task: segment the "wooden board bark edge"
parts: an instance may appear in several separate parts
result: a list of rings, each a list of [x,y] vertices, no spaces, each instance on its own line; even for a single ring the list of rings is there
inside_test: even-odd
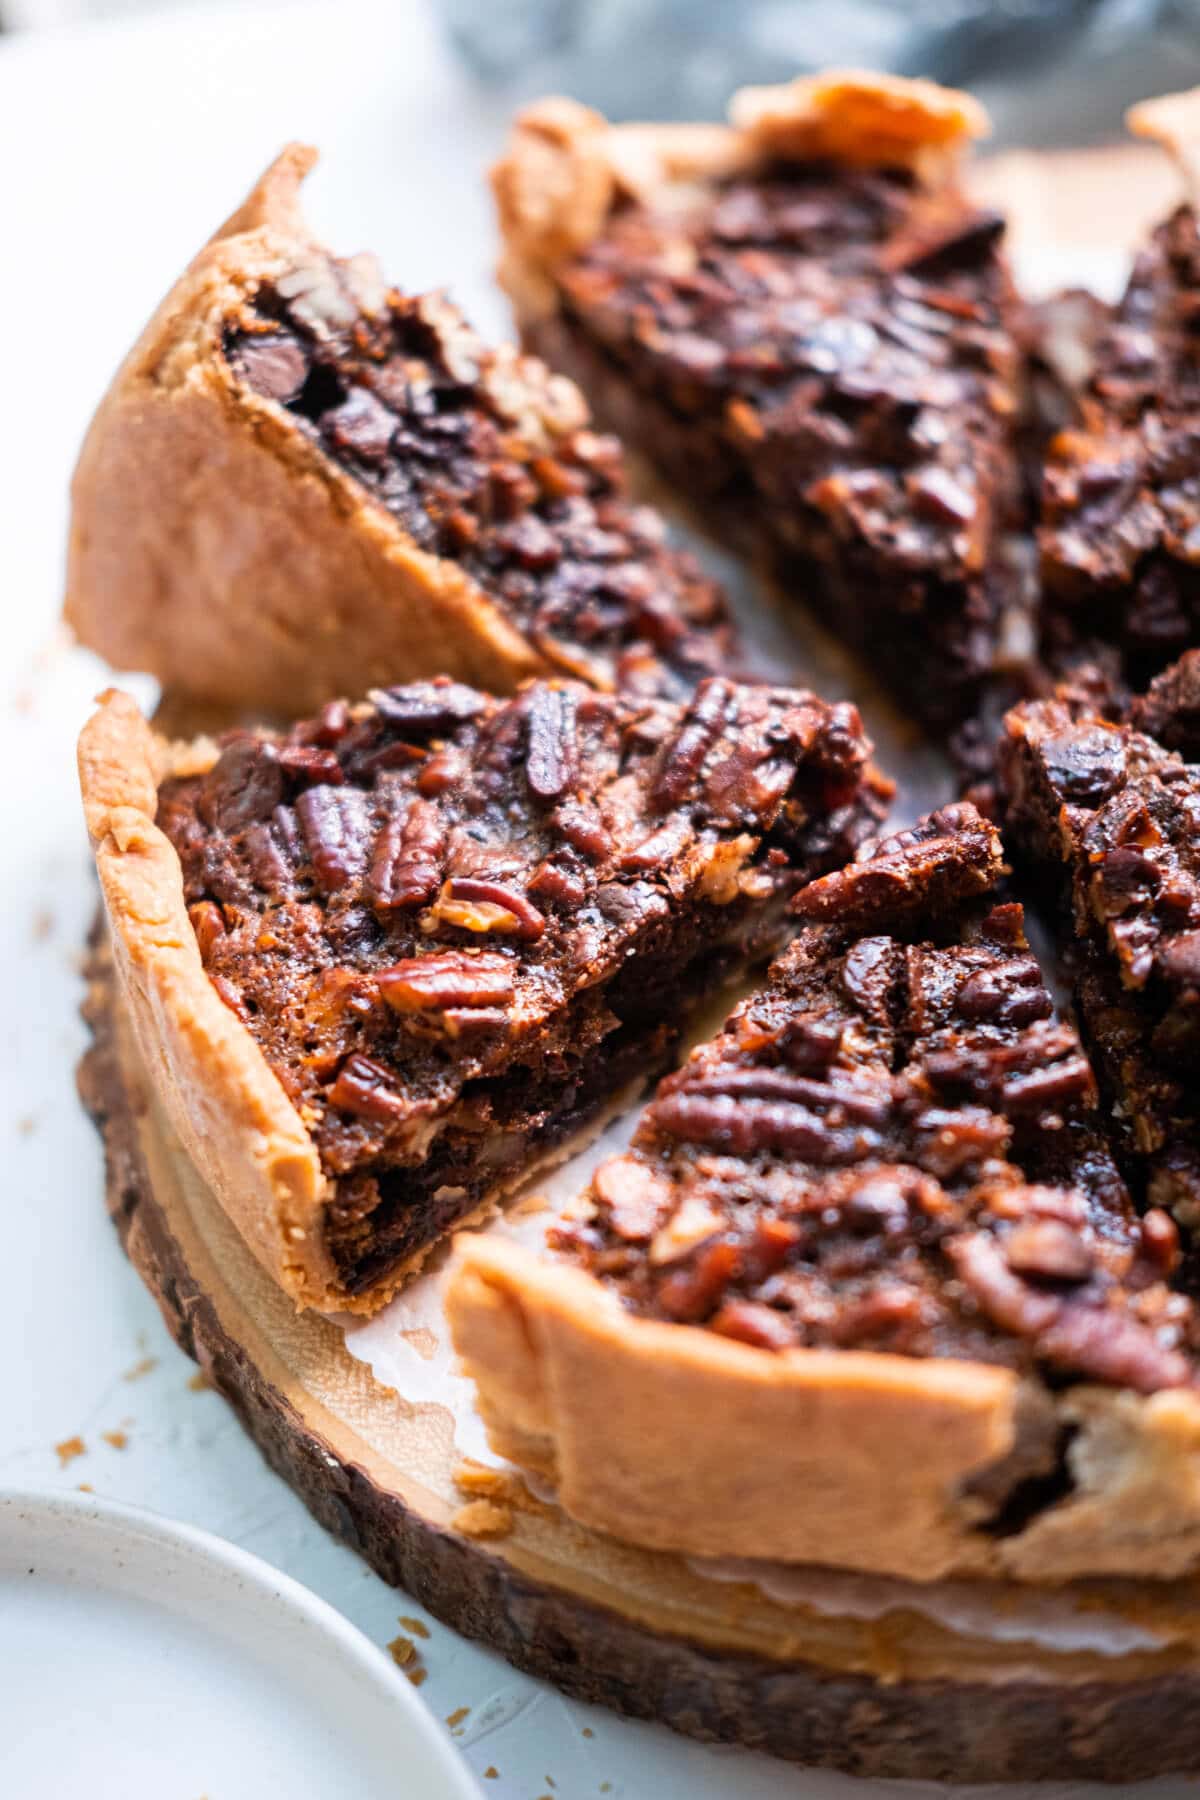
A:
[[[467,1538],[422,1514],[333,1447],[261,1370],[223,1322],[219,1299],[199,1286],[153,1190],[139,1142],[137,1087],[121,1066],[108,961],[93,950],[85,1015],[94,1039],[79,1068],[80,1094],[104,1139],[108,1209],[128,1255],[157,1302],[175,1342],[199,1363],[272,1466],[326,1529],[361,1555],[383,1579],[406,1590],[452,1629],[486,1644],[518,1668],[577,1698],[668,1726],[695,1738],[756,1748],[790,1760],[866,1776],[970,1782],[1075,1778],[1120,1782],[1200,1768],[1200,1671],[1187,1666],[1129,1682],[887,1680],[698,1644],[558,1587],[537,1583],[507,1561],[501,1548]]]

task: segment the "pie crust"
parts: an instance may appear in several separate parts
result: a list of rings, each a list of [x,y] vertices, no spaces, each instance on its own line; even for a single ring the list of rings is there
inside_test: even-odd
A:
[[[926,81],[853,70],[830,70],[781,85],[738,90],[729,102],[729,124],[612,124],[592,108],[558,97],[536,102],[517,115],[507,153],[493,166],[492,179],[504,245],[499,275],[523,325],[556,309],[553,270],[596,238],[621,197],[687,200],[690,186],[750,170],[779,156],[910,167],[923,179],[945,178],[970,142],[990,131],[987,113],[971,95]]]
[[[335,258],[313,237],[301,214],[299,192],[317,152],[294,143],[275,160],[244,203],[203,248],[158,309],[118,372],[90,426],[73,479],[65,616],[81,641],[119,668],[150,671],[172,697],[257,716],[308,717],[326,700],[413,678],[443,673],[498,694],[537,674],[570,673],[601,687],[613,687],[615,655],[627,646],[655,671],[649,644],[616,638],[612,657],[592,656],[571,631],[535,631],[450,552],[426,548],[354,470],[354,458],[327,452],[317,430],[237,369],[225,352],[237,335],[264,331],[258,296],[294,295],[316,343],[348,328],[346,314],[385,329],[390,295],[371,257]],[[432,295],[411,302],[446,369],[467,380],[470,401],[524,468],[550,465],[585,441],[604,448],[623,525],[636,517],[622,493],[620,450],[589,432],[589,411],[574,384],[507,346],[489,350],[443,297]],[[727,666],[732,639],[719,592],[683,554],[662,545],[645,553],[658,590],[651,597],[708,664]],[[686,638],[693,604],[712,619]],[[629,530],[653,540],[645,512]]]
[[[631,1086],[664,1067],[679,1022],[713,982],[770,954],[786,935],[787,903],[797,886],[841,861],[879,818],[890,789],[873,772],[855,713],[795,691],[709,680],[686,705],[591,694],[577,683],[536,683],[512,700],[497,700],[445,680],[376,690],[370,705],[335,704],[287,735],[246,732],[169,747],[126,696],[110,691],[80,737],[80,780],[120,977],[140,1049],[185,1148],[262,1263],[300,1306],[374,1312],[452,1228],[492,1212],[497,1198],[565,1154]],[[220,858],[253,840],[244,869]]]
[[[836,898],[843,927],[813,926],[777,962],[767,988],[661,1088],[627,1155],[603,1166],[582,1226],[551,1238],[569,1259],[468,1232],[458,1239],[446,1310],[495,1450],[555,1486],[560,1504],[578,1522],[633,1543],[697,1556],[822,1564],[930,1582],[954,1575],[998,1575],[1039,1583],[1102,1575],[1174,1577],[1200,1560],[1200,1395],[1194,1383],[1141,1390],[1097,1381],[1120,1337],[1116,1318],[1105,1327],[1101,1361],[1077,1360],[1071,1387],[1042,1375],[1055,1359],[1015,1367],[973,1356],[969,1333],[906,1356],[822,1331],[821,1285],[810,1287],[815,1343],[798,1348],[783,1329],[792,1299],[755,1273],[706,1287],[695,1312],[687,1282],[701,1283],[705,1232],[752,1256],[756,1216],[801,1220],[838,1203],[836,1184],[853,1166],[883,1174],[901,1161],[932,1168],[921,1145],[838,1150],[842,1080],[872,1057],[866,999],[866,965],[881,966],[893,920],[923,891],[933,911],[913,915],[914,932],[974,956],[967,896],[995,886],[997,871],[954,853],[985,838],[971,809],[955,807],[881,845],[798,896],[796,911],[824,919]],[[1094,1095],[1047,1121],[1043,1142],[1013,1138],[1023,1181],[1102,1182],[1087,1135],[1096,1121]],[[917,945],[938,967],[896,1002],[918,1048],[929,1028],[922,994],[946,993],[951,977],[936,948]],[[738,1322],[691,1325],[733,1292],[774,1300],[781,1348],[757,1332],[764,1306],[748,1305]],[[1008,1309],[996,1316],[953,1249],[942,1279],[953,1306],[972,1295],[1005,1331],[1025,1331]],[[795,1210],[767,1205],[775,1163],[799,1170]],[[920,1277],[888,1243],[907,1243],[900,1223],[878,1253],[878,1266],[911,1286]],[[852,1021],[826,1074],[814,1050],[839,1015]],[[1009,1055],[1028,1020],[992,1009]],[[881,1027],[880,1069],[904,1070],[904,1061]],[[962,989],[962,1020],[981,1019],[973,975]],[[989,980],[1004,982],[1004,951],[988,953]],[[1000,1179],[998,1163],[973,1176],[962,1163],[964,1181]],[[1066,1164],[1052,1141],[1063,1130],[1073,1134]],[[727,1213],[715,1190],[727,1181],[737,1197]],[[785,1118],[789,1078],[795,1083],[796,1121]],[[979,928],[1003,933],[1004,906]],[[820,1269],[816,1249],[798,1251],[806,1269]],[[1027,1188],[1042,1206],[1061,1188]],[[662,1285],[638,1283],[647,1261]],[[853,1273],[845,1290],[865,1304]]]
[[[703,1329],[634,1318],[596,1278],[509,1242],[466,1232],[457,1241],[447,1308],[456,1345],[476,1388],[489,1436],[497,1452],[556,1485],[558,1502],[578,1522],[632,1543],[696,1555],[824,1564],[932,1582],[954,1574],[1001,1574],[1027,1582],[1056,1582],[1086,1575],[1177,1576],[1200,1562],[1200,1398],[1186,1390],[1165,1390],[1147,1398],[1085,1384],[1057,1395],[1006,1370],[970,1362],[922,1361],[887,1354],[798,1349],[772,1352],[722,1339]],[[1063,1428],[1074,1433],[1067,1455],[1074,1490],[1009,1535],[988,1535],[966,1489],[1016,1451],[1023,1437]]]
[[[80,737],[79,762],[85,812],[110,928],[114,959],[141,1055],[155,1080],[169,1118],[187,1153],[261,1263],[299,1304],[327,1309],[345,1300],[334,1288],[334,1270],[318,1228],[325,1181],[311,1136],[253,1037],[217,994],[205,972],[194,930],[186,909],[177,853],[155,822],[158,785],[168,772],[182,773],[204,759],[204,744],[172,755],[128,696],[110,691]]]

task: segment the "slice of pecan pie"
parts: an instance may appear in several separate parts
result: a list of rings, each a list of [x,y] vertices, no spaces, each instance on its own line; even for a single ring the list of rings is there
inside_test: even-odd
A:
[[[1164,745],[1176,742],[1194,749],[1200,678],[1200,653],[1190,653],[1134,705],[1131,722],[1117,722],[1098,711],[1087,691],[1065,685],[1054,699],[1021,705],[1009,713],[998,762],[1013,842],[1046,878],[1059,900],[1064,941],[1073,958],[1076,1001],[1085,1035],[1108,1100],[1129,1179],[1153,1203],[1170,1208],[1190,1227],[1200,1223],[1200,768]]]
[[[795,908],[810,922],[773,966],[768,984],[658,1089],[627,1154],[600,1166],[581,1222],[558,1232],[559,1260],[469,1233],[460,1239],[450,1300],[452,1325],[497,1449],[557,1482],[561,1505],[584,1523],[637,1542],[699,1554],[824,1563],[932,1580],[954,1570],[1002,1570],[1031,1578],[1187,1564],[1200,1555],[1200,1398],[1196,1390],[1200,1321],[1173,1281],[1181,1258],[1177,1230],[1163,1211],[1138,1218],[1101,1134],[1094,1082],[1074,1029],[1056,1018],[1016,906],[985,894],[1002,868],[996,832],[964,805],[948,809],[800,894]]]
[[[598,413],[687,497],[703,524],[763,561],[938,728],[971,715],[997,666],[1023,657],[1030,644],[1029,599],[1009,542],[1019,509],[1017,308],[1001,249],[1002,217],[968,202],[955,177],[963,145],[987,128],[984,114],[970,97],[923,82],[834,72],[733,97],[730,126],[615,126],[573,102],[548,100],[525,111],[493,176],[506,252],[501,271],[526,345],[578,380]]]
[[[704,674],[728,669],[731,642],[723,596],[689,556],[668,546],[660,518],[629,500],[621,449],[591,428],[587,407],[573,385],[508,347],[487,348],[441,294],[406,296],[387,286],[370,258],[337,259],[314,239],[299,213],[298,188],[315,155],[295,145],[276,161],[245,204],[193,261],[127,358],[89,431],[74,480],[67,614],[80,637],[119,667],[150,670],[173,694],[296,718],[340,694],[441,672],[506,693],[532,674],[569,674],[606,689],[623,683],[682,695]]]
[[[1081,422],[1052,441],[1045,471],[1040,536],[1047,647],[1052,659],[1085,655],[1100,645],[1115,647],[1123,674],[1138,687],[1200,637],[1200,361],[1196,353],[1200,298],[1200,233],[1195,205],[1188,201],[1163,220],[1137,255],[1124,296],[1092,350],[1093,370],[1083,394]],[[1134,107],[1128,119],[1134,130],[1157,139],[1185,160],[1200,128],[1200,91]]]
[[[335,703],[285,735],[243,731],[174,750],[155,737],[127,697],[110,695],[81,738],[81,780],[124,992],[159,1098],[189,1154],[265,1264],[302,1304],[373,1309],[450,1227],[480,1210],[639,1078],[662,1069],[686,1011],[719,977],[775,950],[787,932],[787,903],[801,883],[840,864],[881,815],[889,788],[872,769],[857,712],[802,692],[708,679],[688,704],[605,695],[573,682],[533,683],[505,702],[447,680],[377,691],[368,704]]]

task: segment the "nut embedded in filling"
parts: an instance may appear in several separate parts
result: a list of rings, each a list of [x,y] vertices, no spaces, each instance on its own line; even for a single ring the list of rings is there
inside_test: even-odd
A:
[[[1158,227],[1138,257],[1114,320],[1094,348],[1094,369],[1082,398],[1082,423],[1051,443],[1045,474],[1040,536],[1048,650],[1057,658],[1100,643],[1118,647],[1125,675],[1138,688],[1196,639],[1200,612],[1200,477],[1197,473],[1196,441],[1200,412],[1200,368],[1196,356],[1196,321],[1200,298],[1200,237],[1195,209],[1183,205]]]
[[[595,1177],[590,1218],[557,1241],[642,1316],[696,1325],[770,1351],[812,1345],[975,1360],[1061,1380],[1105,1381],[1146,1393],[1193,1382],[1200,1329],[1191,1300],[1171,1285],[1181,1262],[1178,1231],[1160,1210],[1139,1219],[1103,1141],[1092,1075],[1074,1030],[1056,1019],[1015,903],[965,915],[961,899],[996,881],[998,844],[990,871],[961,840],[996,838],[971,809],[961,806],[879,847],[874,858],[808,888],[795,903],[803,916],[848,912],[850,925],[808,925],[773,966],[767,987],[735,1011],[720,1035],[662,1083],[628,1154],[603,1165]]]
[[[685,705],[602,695],[573,683],[534,683],[505,703],[445,680],[380,691],[362,707],[335,703],[285,736],[233,732],[207,774],[169,779],[159,791],[159,823],[179,852],[190,913],[210,980],[256,1039],[312,1134],[331,1187],[324,1229],[346,1289],[366,1290],[506,1184],[632,1079],[661,1067],[686,1008],[724,971],[769,953],[784,935],[786,902],[802,882],[840,864],[880,814],[886,797],[854,709],[790,690],[740,686],[714,677]]]
[[[1190,654],[1134,708],[1134,723],[1117,723],[1103,716],[1084,687],[1062,687],[1056,699],[1019,706],[1008,715],[999,768],[1014,842],[1057,893],[1064,939],[1076,957],[1076,998],[1084,1031],[1111,1113],[1129,1179],[1148,1202],[1168,1207],[1190,1228],[1200,1222],[1200,1109],[1196,1100],[1200,1051],[1200,770],[1136,727],[1138,720],[1188,745],[1197,662]]]
[[[668,546],[660,517],[629,500],[621,448],[589,427],[582,401],[571,385],[510,352],[487,349],[444,298],[380,292],[371,311],[364,310],[362,281],[330,259],[307,285],[299,270],[260,290],[245,320],[225,332],[224,354],[236,374],[258,395],[281,404],[338,465],[387,509],[417,546],[462,568],[552,665],[605,688],[617,683],[681,696],[702,676],[727,666],[733,640],[721,592],[689,555]]]
[[[710,524],[743,548],[770,555],[788,587],[819,604],[832,629],[863,650],[930,723],[945,728],[973,712],[992,670],[1028,654],[1028,598],[1008,540],[1019,519],[1021,485],[1015,443],[1018,371],[1010,281],[999,250],[1001,217],[970,207],[952,187],[924,187],[906,171],[778,163],[716,184],[687,206],[650,199],[618,206],[595,241],[554,271],[556,308],[524,323],[527,344],[579,380],[597,412],[661,467]]]

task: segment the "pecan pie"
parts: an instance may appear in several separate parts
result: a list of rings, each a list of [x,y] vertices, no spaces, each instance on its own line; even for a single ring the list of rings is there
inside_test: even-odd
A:
[[[337,259],[312,238],[299,213],[297,190],[315,155],[293,146],[191,265],[124,364],[90,429],[74,480],[67,613],[80,638],[120,667],[150,670],[173,694],[296,718],[344,692],[361,695],[372,685],[444,673],[506,693],[534,674],[569,674],[605,689],[621,684],[680,695],[730,662],[731,637],[723,595],[688,555],[668,545],[660,517],[629,499],[621,448],[592,428],[584,401],[570,382],[509,348],[488,349],[441,294],[407,296],[387,287],[371,258]]]
[[[1012,840],[1058,895],[1065,944],[1073,956],[1076,1001],[1088,1045],[1112,1110],[1112,1122],[1130,1181],[1151,1203],[1171,1208],[1190,1227],[1200,1222],[1200,770],[1165,745],[1194,743],[1200,653],[1191,653],[1133,707],[1131,722],[1116,722],[1097,710],[1088,692],[1064,685],[1054,699],[1020,705],[1009,714],[998,760]]]
[[[1101,1132],[1095,1085],[1075,1031],[1055,1015],[1015,903],[993,904],[1002,863],[996,832],[965,804],[946,809],[797,896],[805,925],[757,993],[657,1091],[627,1154],[600,1166],[582,1220],[557,1232],[558,1261],[468,1234],[459,1242],[450,1319],[497,1449],[559,1482],[561,1504],[580,1521],[641,1543],[698,1553],[835,1564],[932,1579],[954,1570],[1000,1570],[1031,1577],[1186,1565],[1200,1555],[1200,1501],[1192,1468],[1200,1438],[1200,1320],[1182,1285],[1179,1232],[1163,1210],[1138,1216]]]
[[[861,651],[930,725],[948,727],[971,715],[998,668],[1024,659],[1032,641],[1029,589],[1010,537],[1022,509],[1018,447],[1018,310],[1001,249],[1003,218],[968,202],[954,178],[961,148],[987,121],[970,97],[927,84],[848,72],[735,95],[730,126],[613,126],[585,107],[554,99],[525,111],[493,178],[506,250],[501,271],[526,345],[578,380],[598,413],[696,505],[702,524],[753,555]]]
[[[873,771],[856,710],[798,691],[707,679],[687,704],[602,694],[574,682],[534,682],[505,702],[446,679],[376,691],[369,703],[334,702],[284,735],[244,731],[174,750],[157,740],[127,697],[110,695],[80,743],[84,796],[126,997],[173,1126],[261,1258],[301,1303],[373,1309],[449,1228],[489,1204],[635,1079],[662,1069],[685,1012],[720,976],[771,953],[787,934],[787,902],[803,882],[840,864],[882,814],[890,788]]]
[[[1045,470],[1040,535],[1046,642],[1051,659],[1085,655],[1100,645],[1115,647],[1124,675],[1138,687],[1200,636],[1200,360],[1197,356],[1197,323],[1200,318],[1200,234],[1194,205],[1186,202],[1160,224],[1136,257],[1124,296],[1092,350],[1093,368],[1082,397],[1082,419],[1051,442]],[[1200,95],[1168,97],[1132,110],[1130,125],[1180,153],[1200,122]]]

